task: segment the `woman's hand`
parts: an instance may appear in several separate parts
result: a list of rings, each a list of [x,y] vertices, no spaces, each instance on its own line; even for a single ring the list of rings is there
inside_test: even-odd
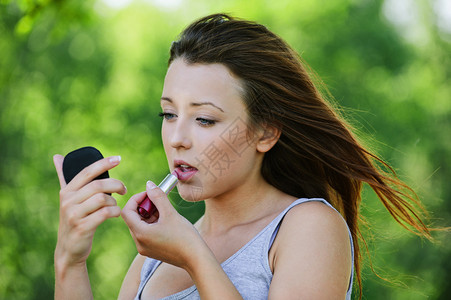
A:
[[[138,251],[141,255],[154,258],[182,268],[189,269],[190,265],[199,251],[210,251],[208,247],[192,224],[177,212],[171,204],[164,192],[153,183],[149,181],[146,187],[146,191],[135,195],[130,199],[123,209],[121,215],[124,220],[127,224],[134,240]],[[148,219],[143,219],[137,212],[137,208],[146,196],[146,193],[158,210]]]
[[[141,255],[149,257],[183,268],[189,273],[197,288],[201,299],[243,299],[225,273],[215,256],[193,225],[175,210],[162,190],[149,181],[145,192],[134,195],[124,207],[121,214],[129,228],[138,250]],[[137,211],[137,207],[145,197],[146,193],[159,211],[146,220],[142,219]]]
[[[93,237],[96,229],[106,219],[119,216],[121,209],[118,207],[115,199],[106,193],[117,193],[122,195],[126,193],[126,188],[121,181],[110,178],[92,181],[93,179],[104,172],[113,168],[119,164],[120,160],[120,156],[115,156],[102,159],[92,164],[84,169],[71,180],[69,184],[66,184],[62,170],[62,165],[64,157],[60,155],[54,155],[54,162],[60,183],[61,188],[60,193],[60,213],[58,237],[55,253],[55,266],[65,269],[78,265],[84,264],[91,250]]]

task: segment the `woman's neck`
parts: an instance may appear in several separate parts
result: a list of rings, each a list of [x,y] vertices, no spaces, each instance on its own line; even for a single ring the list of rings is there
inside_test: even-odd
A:
[[[205,200],[205,214],[197,223],[198,230],[205,233],[212,234],[222,234],[227,232],[233,228],[256,222],[264,218],[277,215],[292,202],[297,198],[288,195],[275,188],[264,180],[263,177],[259,176],[251,181],[241,185],[227,193],[214,198]]]

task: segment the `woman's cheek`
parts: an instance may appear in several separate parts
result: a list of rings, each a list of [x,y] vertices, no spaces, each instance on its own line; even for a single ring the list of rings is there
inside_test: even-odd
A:
[[[200,152],[196,156],[194,162],[202,175],[203,179],[209,182],[216,182],[220,180],[223,180],[225,176],[227,176],[231,168],[238,162],[236,157],[234,155],[229,146],[220,139],[216,139],[207,144],[203,145]]]

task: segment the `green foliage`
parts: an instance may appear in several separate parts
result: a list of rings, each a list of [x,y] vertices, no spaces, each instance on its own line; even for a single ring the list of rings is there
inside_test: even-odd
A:
[[[52,154],[65,154],[76,148],[87,145],[97,146],[105,155],[122,155],[122,164],[110,173],[128,186],[128,195],[116,197],[122,207],[131,195],[144,190],[147,179],[161,181],[168,169],[160,138],[159,99],[167,64],[169,46],[183,27],[196,18],[210,13],[222,11],[261,22],[287,40],[322,78],[350,121],[359,131],[360,137],[398,170],[401,177],[417,191],[437,224],[450,219],[451,209],[451,172],[451,54],[450,34],[436,28],[431,3],[424,1],[411,2],[421,8],[418,22],[424,30],[418,39],[407,38],[384,14],[383,1],[266,1],[262,0],[217,2],[201,1],[166,2],[136,1],[120,9],[111,8],[102,1],[14,1],[2,0],[0,4],[0,263],[0,299],[49,299],[53,297],[53,256],[58,224],[58,182],[52,163]],[[378,274],[389,279],[390,283],[380,280],[370,269],[367,261],[364,267],[364,299],[443,299],[451,293],[451,246],[449,235],[437,234],[438,244],[424,242],[397,226],[372,193],[365,190],[362,211],[372,226],[366,230],[373,264]],[[97,231],[92,252],[88,262],[95,299],[116,299],[123,278],[136,250],[125,223],[120,219],[106,221]],[[202,211],[202,204],[185,203],[173,192],[171,199],[179,211],[193,222]]]

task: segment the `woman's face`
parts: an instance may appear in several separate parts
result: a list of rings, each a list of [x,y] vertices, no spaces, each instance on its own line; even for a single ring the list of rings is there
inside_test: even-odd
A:
[[[256,149],[256,143],[248,133],[247,124],[248,117],[246,108],[241,97],[242,88],[239,80],[233,76],[225,66],[220,64],[188,64],[180,58],[173,61],[169,68],[165,79],[161,102],[163,119],[162,134],[163,144],[171,171],[175,170],[179,177],[178,190],[182,198],[188,201],[196,201],[220,196],[241,186],[254,175],[259,174],[262,156]]]

